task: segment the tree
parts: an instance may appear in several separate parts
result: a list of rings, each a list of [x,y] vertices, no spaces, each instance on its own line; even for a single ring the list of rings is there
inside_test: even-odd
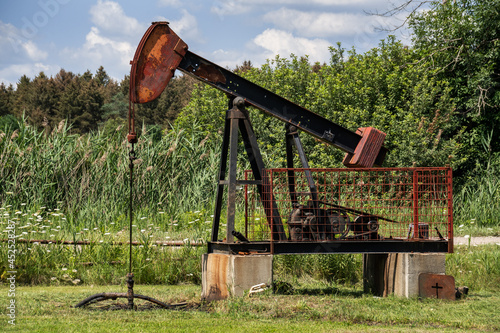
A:
[[[79,93],[77,98],[79,109],[79,114],[74,119],[74,124],[78,131],[84,133],[97,129],[98,125],[101,121],[101,109],[104,99],[96,81],[92,80],[87,81],[85,77],[80,85]]]
[[[95,76],[93,78],[97,85],[100,89],[104,99],[104,103],[110,103],[114,96],[118,93],[120,89],[118,83],[109,76],[101,65],[96,72]]]
[[[252,69],[253,67],[253,65],[251,61],[249,60],[244,60],[242,64],[243,65],[238,65],[234,71],[237,73],[243,73],[247,71]]]
[[[6,87],[4,82],[0,83],[0,116],[2,116],[13,113],[14,94],[14,90],[12,84]]]
[[[17,89],[15,94],[14,109],[14,113],[17,118],[21,118],[26,112],[29,105],[29,94],[31,87],[31,79],[25,75],[22,75],[17,84]]]
[[[64,119],[70,124],[71,124],[75,116],[79,114],[80,108],[78,104],[78,97],[80,86],[79,82],[79,78],[74,74],[72,72],[68,72],[63,69],[61,69],[54,78],[56,88],[60,93],[59,98],[57,102],[57,112],[59,121]]]
[[[110,102],[102,105],[101,110],[102,114],[102,118],[105,122],[110,119],[126,119],[128,115],[128,95],[124,96],[121,90],[112,97]]]
[[[39,127],[43,127],[49,129],[58,121],[56,108],[59,95],[52,78],[47,77],[44,72],[40,72],[27,86],[26,90],[23,90],[23,95],[19,95],[18,98],[23,98],[23,111],[29,119],[29,121]]]
[[[324,117],[353,131],[360,127],[373,126],[387,133],[386,145],[390,150],[385,166],[442,166],[448,163],[459,163],[455,160],[449,161],[448,157],[454,154],[457,148],[453,131],[455,124],[453,113],[454,107],[447,82],[441,81],[431,72],[414,64],[420,55],[411,48],[406,47],[392,36],[376,48],[364,54],[358,54],[353,50],[347,51],[340,46],[331,49],[331,62],[320,67],[310,64],[307,57],[299,58],[292,55],[290,59],[276,58],[257,68],[241,73],[244,77]],[[207,132],[216,133],[222,129],[228,101],[224,94],[204,85],[197,85],[190,101],[175,123],[184,128],[197,120]],[[285,162],[284,135],[283,123],[259,111],[251,110],[250,115],[263,155],[268,157],[268,167],[283,167]],[[343,152],[319,142],[309,135],[301,135],[311,167],[341,167]]]
[[[416,49],[421,53],[420,66],[436,73],[437,79],[449,82],[451,89],[450,93],[456,103],[459,123],[455,130],[457,134],[461,131],[459,154],[464,163],[464,168],[461,172],[472,169],[477,160],[486,161],[488,153],[480,146],[486,135],[494,131],[496,138],[500,130],[500,24],[500,0],[457,0],[453,1],[432,2],[431,10],[414,15],[409,22],[414,35],[413,41]],[[493,140],[488,151],[495,153],[500,152],[500,140]]]
[[[178,77],[174,77],[160,97],[157,107],[160,119],[157,119],[158,123],[167,126],[173,123],[183,108],[189,103],[195,84],[195,80],[187,75],[183,75]]]

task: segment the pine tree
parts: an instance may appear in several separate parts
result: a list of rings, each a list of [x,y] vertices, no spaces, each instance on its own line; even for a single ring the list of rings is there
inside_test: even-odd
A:
[[[13,113],[13,108],[14,90],[12,84],[6,87],[4,82],[0,83],[0,116],[2,116]]]

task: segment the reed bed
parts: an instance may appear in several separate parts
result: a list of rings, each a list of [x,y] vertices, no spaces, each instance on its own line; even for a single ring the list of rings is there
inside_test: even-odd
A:
[[[71,233],[86,228],[91,229],[95,228],[104,229],[112,223],[122,226],[128,212],[129,184],[129,166],[128,152],[130,148],[125,138],[123,129],[119,127],[114,131],[93,133],[81,136],[72,134],[64,124],[49,134],[38,132],[33,128],[23,123],[18,131],[4,134],[0,143],[0,207],[9,206],[16,210],[42,211],[41,207],[48,211],[57,209],[65,212],[66,220],[62,228]],[[212,211],[216,175],[219,158],[219,138],[200,137],[174,128],[160,136],[150,135],[145,129],[135,148],[137,157],[134,163],[134,205],[140,217],[154,218],[157,226],[164,227],[173,223],[181,229],[187,224],[195,211]],[[196,216],[205,221],[209,216]],[[190,133],[202,132],[193,129]]]

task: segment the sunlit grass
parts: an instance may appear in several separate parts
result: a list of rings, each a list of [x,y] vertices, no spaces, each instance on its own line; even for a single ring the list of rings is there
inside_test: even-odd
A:
[[[392,297],[382,298],[364,294],[357,288],[341,286],[332,287],[319,284],[309,286],[292,295],[273,294],[267,291],[254,297],[233,298],[209,304],[200,302],[198,285],[187,284],[174,286],[154,286],[136,285],[135,292],[151,296],[167,303],[187,301],[190,307],[181,311],[157,309],[146,311],[110,311],[96,310],[101,304],[93,305],[89,308],[72,308],[78,302],[91,295],[103,292],[126,292],[126,286],[67,286],[19,287],[16,294],[17,313],[16,326],[10,328],[4,325],[5,329],[15,331],[66,332],[166,331],[171,332],[280,332],[284,331],[317,332],[347,331],[374,332],[407,332],[496,331],[500,330],[499,297],[496,293],[472,292],[466,299],[455,301],[428,299],[423,300]],[[0,302],[5,305],[9,300],[5,289],[0,288]],[[2,307],[0,314],[5,318],[6,308]],[[119,300],[106,303],[116,304]],[[139,306],[144,304],[137,300]]]

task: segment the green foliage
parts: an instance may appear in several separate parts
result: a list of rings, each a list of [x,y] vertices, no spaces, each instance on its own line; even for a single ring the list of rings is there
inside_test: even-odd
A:
[[[9,114],[12,108],[14,96],[14,89],[12,85],[9,85],[7,88],[3,82],[1,83],[0,84],[0,117]]]
[[[454,206],[455,224],[462,225],[476,224],[481,227],[491,227],[499,225],[500,207],[500,152],[493,152],[492,148],[494,137],[494,132],[492,131],[488,134],[484,134],[481,138],[483,152],[482,156],[486,156],[486,161],[476,160],[476,165],[473,171],[464,179],[462,179],[463,184],[454,194]]]
[[[56,244],[45,245],[37,243],[18,243],[16,247],[16,270],[19,272],[16,277],[16,284],[21,285],[71,285],[90,284],[103,285],[124,283],[124,278],[128,272],[128,245],[111,245],[107,239],[106,242],[80,246]],[[158,284],[201,283],[201,266],[200,255],[207,250],[201,247],[196,248],[188,246],[178,249],[147,243],[133,247],[134,279],[137,284]],[[6,261],[2,260],[0,267],[0,281],[5,284],[9,269]],[[7,246],[1,245],[0,254],[7,258]]]
[[[107,75],[102,67],[98,70],[95,80],[91,73],[87,72],[82,75],[76,75],[63,69],[54,77],[48,77],[42,72],[32,80],[25,76],[21,77],[14,95],[14,101],[11,108],[10,113],[15,114],[18,118],[25,117],[38,128],[44,128],[49,132],[56,127],[63,120],[73,125],[72,131],[82,133],[97,129],[102,119],[101,108],[114,93],[117,89],[117,85]]]
[[[352,51],[347,52],[339,46],[331,49],[331,64],[311,66],[307,57],[299,58],[292,55],[291,59],[277,58],[264,64],[261,68],[249,68],[241,73],[245,78],[353,131],[360,127],[373,126],[387,133],[386,146],[391,150],[386,162],[386,166],[441,166],[448,163],[458,165],[459,161],[451,158],[457,150],[455,138],[452,133],[456,125],[453,112],[454,108],[448,84],[435,78],[432,73],[413,64],[419,55],[412,49],[406,48],[392,37],[362,56]],[[201,121],[208,133],[222,130],[227,101],[223,94],[209,87],[198,85],[188,106],[181,114],[177,121],[178,126],[184,127],[195,119]],[[269,158],[268,167],[283,167],[285,162],[283,123],[256,110],[251,110],[250,115],[263,155]],[[342,153],[315,140],[306,134],[302,138],[311,167],[341,167]]]
[[[457,108],[455,134],[461,131],[458,156],[465,165],[461,173],[475,169],[476,160],[483,161],[487,158],[481,148],[481,136],[494,130],[496,133],[500,127],[500,115],[499,111],[500,99],[500,28],[498,24],[500,17],[500,1],[496,0],[479,1],[475,0],[459,0],[457,1],[434,1],[430,10],[421,12],[410,20],[410,26],[413,31],[415,48],[421,53],[420,66],[435,73],[437,80],[449,82],[450,91]],[[492,152],[500,152],[500,139],[492,143]]]
[[[193,123],[203,124],[201,130],[204,135],[222,134],[224,127],[225,117],[225,113],[228,108],[228,104],[227,100],[222,92],[211,87],[210,86],[198,83],[195,87],[188,105],[181,112],[175,121],[175,125],[180,128],[190,129]]]
[[[106,121],[110,119],[127,119],[128,113],[128,108],[127,97],[123,95],[124,94],[120,91],[112,97],[110,102],[102,105],[101,109],[102,115],[102,119]]]
[[[2,130],[6,132],[13,132],[19,129],[19,123],[16,117],[11,114],[6,114],[8,115],[1,116],[0,119],[0,130]]]

